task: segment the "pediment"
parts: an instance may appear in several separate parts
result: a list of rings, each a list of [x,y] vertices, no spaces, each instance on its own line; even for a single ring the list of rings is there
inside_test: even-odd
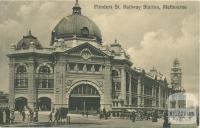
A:
[[[86,59],[90,57],[90,56],[101,57],[109,57],[109,55],[104,51],[99,48],[96,47],[91,44],[86,42],[87,43],[82,44],[67,50],[66,52],[65,50],[65,54],[75,55],[79,55]]]

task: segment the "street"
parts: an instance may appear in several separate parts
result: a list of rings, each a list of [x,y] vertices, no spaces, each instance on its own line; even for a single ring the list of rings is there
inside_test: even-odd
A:
[[[41,127],[39,126],[43,127],[47,126],[48,127],[55,126],[53,127],[61,126],[59,127],[77,128],[162,128],[163,123],[163,119],[158,119],[158,122],[153,122],[150,120],[139,121],[133,122],[132,121],[127,119],[123,119],[113,118],[105,120],[106,119],[101,119],[101,120],[96,116],[89,115],[89,117],[84,116],[76,114],[69,114],[70,118],[70,124],[66,124],[52,125],[49,123],[48,122],[48,113],[46,112],[40,112],[39,115],[39,122],[31,123],[27,122],[29,121],[22,122],[21,120],[22,118],[20,114],[19,116],[19,113],[14,114],[16,115],[15,119],[15,123],[11,125],[5,125],[3,126],[16,127],[14,126],[21,127]],[[184,128],[196,128],[196,126],[194,124],[192,127],[184,125]],[[174,127],[171,128],[182,128],[182,125],[181,127],[176,126]]]
[[[125,119],[116,119],[118,118],[112,119],[106,119],[108,120],[102,119],[100,121],[99,117],[90,115],[89,116],[88,118],[85,116],[80,115],[76,114],[69,114],[70,118],[70,124],[66,124],[54,125],[52,126],[63,126],[71,128],[110,128],[149,128],[161,128],[162,126],[163,120],[161,119],[157,121],[159,122],[153,122],[150,120],[132,122],[131,120]],[[33,123],[29,123],[27,120],[24,122],[21,121],[22,119],[21,115],[17,112],[16,114],[15,112],[15,123],[10,125],[3,125],[12,127],[16,126],[21,127],[25,127],[38,126],[36,127],[43,126],[51,126],[50,122],[49,124],[48,121],[48,113],[46,112],[39,113],[39,122]]]

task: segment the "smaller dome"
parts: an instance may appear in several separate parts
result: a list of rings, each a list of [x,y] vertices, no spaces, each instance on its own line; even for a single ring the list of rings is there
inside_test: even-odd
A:
[[[38,48],[42,48],[42,46],[38,40],[37,38],[32,35],[31,31],[30,29],[28,35],[24,36],[23,37],[18,43],[16,48],[19,49],[27,49],[31,46],[29,45],[35,45],[37,49]]]

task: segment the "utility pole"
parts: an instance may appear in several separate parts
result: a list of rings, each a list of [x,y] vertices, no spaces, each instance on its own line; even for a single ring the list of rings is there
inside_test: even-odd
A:
[[[62,94],[61,101],[62,99],[61,104],[62,102],[61,107],[62,109],[63,104],[63,81],[64,77],[62,72],[61,74],[61,82],[62,90]]]

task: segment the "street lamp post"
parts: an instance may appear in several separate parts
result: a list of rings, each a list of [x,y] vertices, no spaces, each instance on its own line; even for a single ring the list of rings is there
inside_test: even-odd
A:
[[[61,109],[63,105],[63,81],[64,77],[62,72],[61,74],[61,82],[62,90],[62,94],[61,101],[62,99],[61,104]]]

